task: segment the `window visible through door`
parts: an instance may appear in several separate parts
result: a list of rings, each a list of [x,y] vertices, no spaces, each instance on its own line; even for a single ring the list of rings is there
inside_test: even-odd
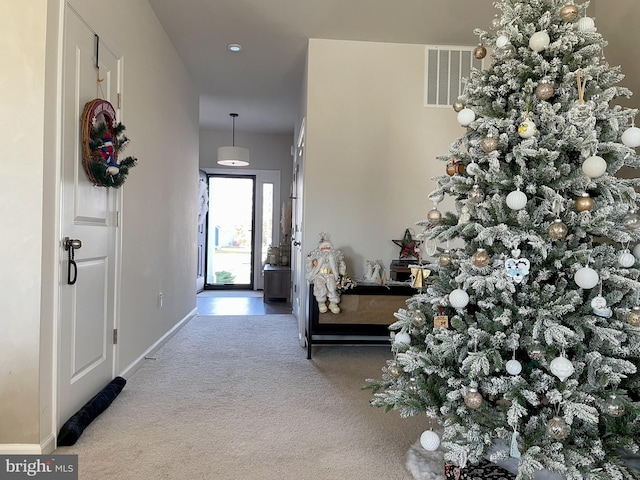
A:
[[[207,222],[207,249],[206,288],[230,288],[253,289],[254,240],[255,176],[227,176],[209,175],[209,210]]]

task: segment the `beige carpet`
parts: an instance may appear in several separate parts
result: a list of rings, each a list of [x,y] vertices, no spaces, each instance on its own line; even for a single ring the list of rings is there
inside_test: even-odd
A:
[[[380,368],[391,354],[389,346],[314,346],[313,360],[306,360],[306,350],[298,346],[296,321],[292,315],[269,315],[265,316],[199,316],[191,320],[130,379],[120,395],[107,410],[90,425],[75,445],[56,449],[57,454],[75,453],[79,454],[79,478],[83,480],[137,479],[208,479],[241,480],[256,479],[409,480],[414,477],[405,469],[406,453],[428,424],[425,416],[402,420],[396,412],[387,413],[369,405],[370,391],[362,389],[366,378],[379,376]]]

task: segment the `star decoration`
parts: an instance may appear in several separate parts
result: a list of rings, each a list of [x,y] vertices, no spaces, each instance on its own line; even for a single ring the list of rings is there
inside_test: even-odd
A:
[[[410,230],[406,228],[403,239],[399,240],[392,240],[395,244],[401,247],[401,250],[399,256],[400,259],[405,259],[411,257],[419,258],[419,249],[420,241],[413,239]]]

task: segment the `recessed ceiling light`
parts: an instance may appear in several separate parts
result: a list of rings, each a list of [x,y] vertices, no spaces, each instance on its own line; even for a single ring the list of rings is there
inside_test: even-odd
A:
[[[228,50],[233,52],[237,52],[241,51],[243,47],[239,44],[233,43],[227,46]]]

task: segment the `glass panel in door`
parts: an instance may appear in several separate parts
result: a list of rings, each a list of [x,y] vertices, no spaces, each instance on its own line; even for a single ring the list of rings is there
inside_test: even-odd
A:
[[[254,177],[240,176],[226,176],[210,175],[209,180],[209,211],[207,223],[207,275],[206,288],[230,288],[253,289],[253,277],[254,203],[255,181]]]

